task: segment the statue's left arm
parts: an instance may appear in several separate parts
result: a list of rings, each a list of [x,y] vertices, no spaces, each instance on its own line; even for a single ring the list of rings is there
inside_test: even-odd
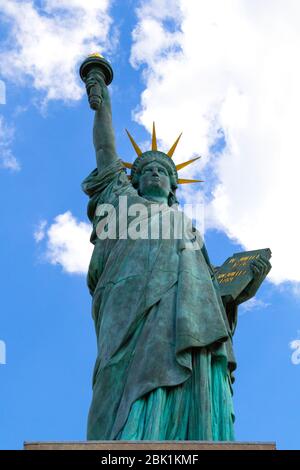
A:
[[[252,280],[235,300],[235,303],[238,305],[250,299],[255,296],[259,288],[271,269],[271,262],[261,255],[259,257],[251,262],[251,267],[253,274],[253,278]]]
[[[235,300],[233,300],[229,297],[222,297],[223,302],[231,329],[233,335],[235,330],[237,322],[237,314],[238,306],[244,302],[249,300],[256,295],[259,288],[271,269],[271,263],[267,259],[260,255],[257,259],[253,260],[251,264],[251,268],[253,273],[253,279]]]
[[[251,264],[251,268],[253,272],[253,279],[235,300],[232,300],[231,296],[222,296],[222,300],[227,316],[231,332],[234,333],[236,327],[237,321],[237,310],[239,305],[255,296],[259,288],[271,269],[271,263],[261,255],[257,259],[253,260]],[[208,265],[214,273],[216,269],[210,262],[208,254],[205,246],[203,243],[202,252]],[[214,283],[218,289],[218,282],[213,273],[212,277]]]

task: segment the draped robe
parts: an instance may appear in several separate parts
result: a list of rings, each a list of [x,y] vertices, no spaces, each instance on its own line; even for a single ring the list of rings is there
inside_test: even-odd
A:
[[[233,440],[232,371],[236,368],[232,345],[232,336],[236,321],[236,306],[223,304],[209,259],[200,235],[196,230],[194,240],[154,238],[140,239],[123,238],[120,234],[115,238],[100,239],[97,235],[100,218],[98,209],[103,203],[110,204],[116,209],[117,225],[121,216],[118,212],[121,196],[126,196],[128,205],[139,203],[148,208],[154,203],[141,197],[128,179],[121,161],[117,160],[102,171],[94,170],[82,183],[83,190],[90,198],[87,215],[93,224],[91,239],[94,247],[88,273],[88,284],[92,299],[92,314],[96,331],[98,352],[93,375],[93,396],[88,419],[88,440],[136,439],[163,440],[197,439],[204,440]],[[200,243],[199,248],[191,248],[191,243]],[[147,222],[151,225],[151,210],[149,217]],[[132,218],[126,214],[128,224]],[[174,210],[166,205],[165,210]]]

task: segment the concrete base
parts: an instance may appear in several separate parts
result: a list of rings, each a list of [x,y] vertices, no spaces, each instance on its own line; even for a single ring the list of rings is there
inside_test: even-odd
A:
[[[80,442],[73,441],[67,442],[24,442],[24,450],[84,450],[107,451],[134,451],[139,450],[146,451],[150,451],[154,450],[159,451],[172,450],[189,451],[214,450],[276,450],[276,444],[272,442],[265,443],[261,442],[234,442],[189,441],[78,441]]]

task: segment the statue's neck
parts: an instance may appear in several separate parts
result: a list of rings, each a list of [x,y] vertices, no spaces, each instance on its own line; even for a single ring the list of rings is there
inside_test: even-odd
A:
[[[158,196],[152,196],[143,195],[144,198],[150,201],[159,203],[160,204],[165,203],[163,204],[168,204],[168,199],[166,197]]]

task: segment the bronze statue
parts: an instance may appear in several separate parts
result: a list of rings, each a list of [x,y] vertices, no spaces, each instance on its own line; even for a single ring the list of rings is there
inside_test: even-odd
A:
[[[131,141],[138,156],[133,164],[123,162],[119,159],[115,146],[110,99],[107,86],[112,78],[112,70],[107,61],[98,55],[93,55],[81,66],[81,75],[85,82],[91,106],[95,111],[94,134],[97,168],[83,181],[82,188],[89,197],[88,215],[94,227],[91,238],[94,248],[88,272],[88,286],[93,299],[92,311],[97,337],[98,353],[93,376],[93,397],[88,420],[88,440],[234,440],[232,394],[233,372],[236,366],[232,344],[232,337],[236,326],[238,305],[254,295],[271,268],[269,261],[261,255],[251,261],[252,280],[235,299],[222,297],[218,281],[199,232],[193,227],[190,239],[175,238],[172,223],[170,237],[130,237],[119,229],[115,237],[103,237],[108,222],[112,220],[119,227],[125,217],[129,225],[135,214],[119,211],[122,197],[130,208],[138,204],[146,208],[142,218],[147,227],[162,220],[165,215],[179,214],[176,193],[178,184],[190,182],[178,178],[178,171],[194,160],[175,166],[172,157],[179,138],[167,154],[157,150],[155,126],[153,130],[151,150],[143,153],[130,135]],[[158,212],[152,211],[155,204],[162,209]],[[132,171],[127,177],[126,168]]]

